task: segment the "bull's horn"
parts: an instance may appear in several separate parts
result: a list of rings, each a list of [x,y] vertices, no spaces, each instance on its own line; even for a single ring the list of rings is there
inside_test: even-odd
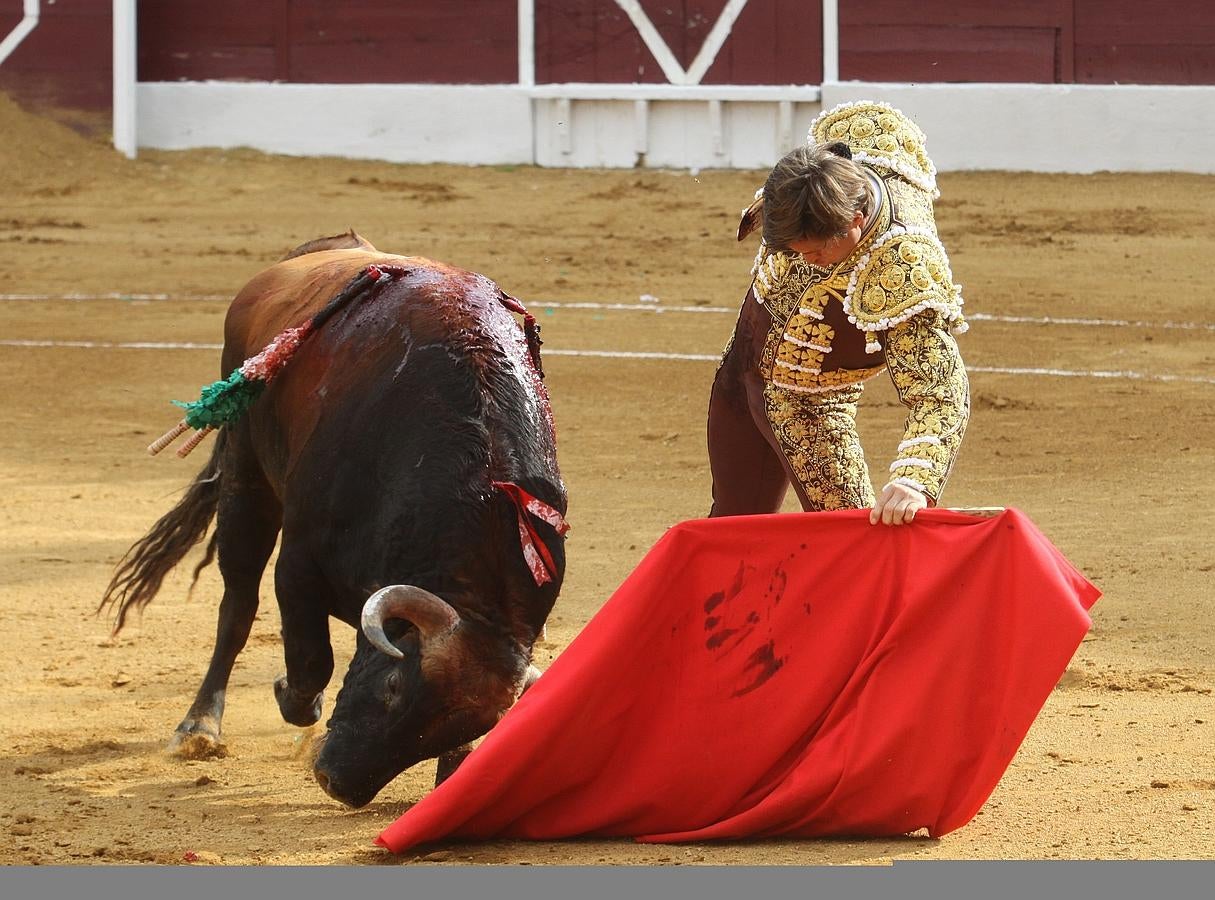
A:
[[[363,607],[361,619],[362,631],[374,647],[394,658],[403,658],[403,654],[388,638],[384,630],[384,623],[390,619],[404,619],[415,625],[421,634],[424,645],[453,631],[460,621],[459,615],[454,608],[441,598],[421,588],[410,585],[392,585],[381,589],[370,596]]]

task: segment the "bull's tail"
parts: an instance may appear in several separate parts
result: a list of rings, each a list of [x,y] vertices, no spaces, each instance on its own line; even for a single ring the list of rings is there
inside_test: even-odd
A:
[[[142,610],[157,594],[165,577],[204,536],[217,511],[220,493],[220,468],[227,440],[227,429],[220,429],[211,457],[176,505],[156,522],[149,532],[129,549],[119,564],[98,608],[98,612],[111,608],[116,608],[114,630],[115,634],[124,626],[128,613],[132,608]],[[201,571],[213,560],[215,552],[215,538],[213,534],[203,559],[194,570],[193,578],[196,582]]]

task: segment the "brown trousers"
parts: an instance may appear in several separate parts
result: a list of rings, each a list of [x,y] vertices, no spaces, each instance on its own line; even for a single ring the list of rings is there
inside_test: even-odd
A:
[[[774,513],[779,511],[791,484],[804,511],[873,506],[873,493],[855,425],[856,403],[862,390],[859,384],[828,394],[800,394],[781,390],[768,384],[760,367],[763,349],[773,323],[765,307],[749,292],[743,303],[732,342],[716,374],[709,401],[707,438],[712,479],[712,517]],[[777,412],[780,438],[770,416]]]

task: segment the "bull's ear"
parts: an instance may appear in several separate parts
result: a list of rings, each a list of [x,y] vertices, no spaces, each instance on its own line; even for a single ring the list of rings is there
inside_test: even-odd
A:
[[[757,198],[743,211],[737,232],[737,240],[742,241],[758,228],[762,221],[763,199],[762,195]]]
[[[372,243],[358,233],[353,227],[349,227],[347,234],[354,246],[351,249],[360,249],[373,252],[378,252]]]

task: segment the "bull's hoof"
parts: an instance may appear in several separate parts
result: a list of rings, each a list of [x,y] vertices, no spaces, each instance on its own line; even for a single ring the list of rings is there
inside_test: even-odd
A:
[[[437,787],[444,781],[453,774],[466,757],[471,753],[471,747],[461,747],[438,756],[435,780],[435,787]]]
[[[228,757],[228,748],[220,739],[219,734],[214,730],[201,723],[187,721],[180,724],[165,750],[171,755],[184,760],[198,760]]]
[[[274,692],[282,717],[287,723],[300,727],[308,727],[318,722],[322,714],[323,692],[310,696],[306,696],[289,687],[286,675],[278,677],[274,684]]]

